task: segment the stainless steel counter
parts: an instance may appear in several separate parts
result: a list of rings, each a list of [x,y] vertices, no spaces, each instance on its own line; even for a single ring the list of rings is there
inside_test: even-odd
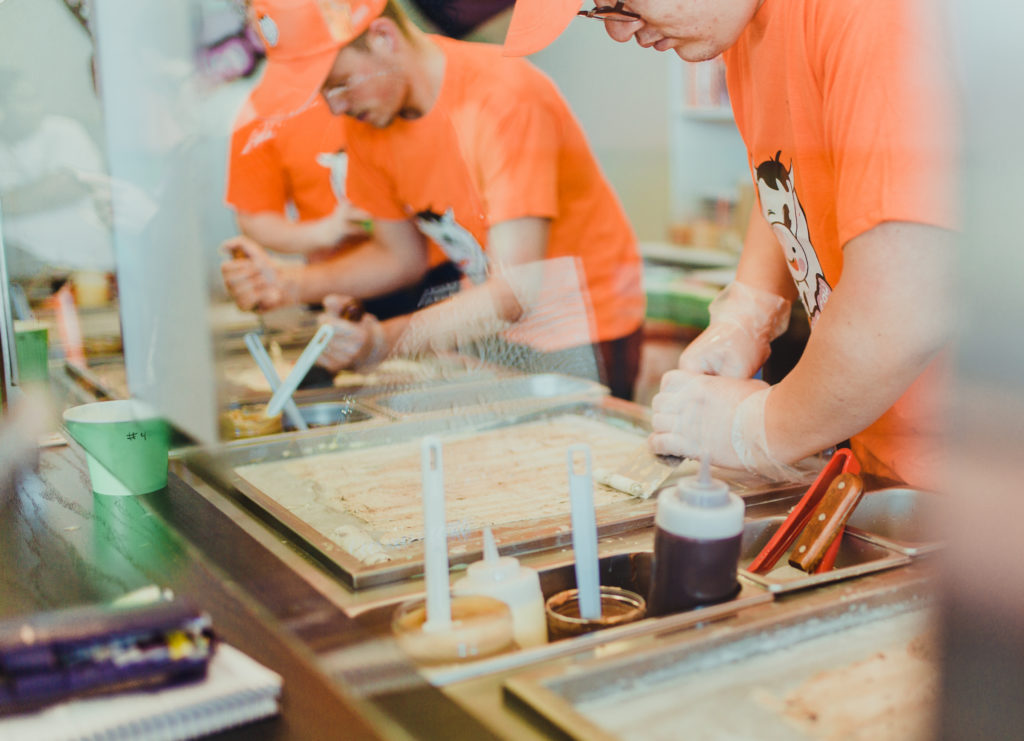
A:
[[[74,584],[92,584],[79,599],[111,598],[144,580],[163,579],[197,595],[240,646],[287,675],[283,732],[272,730],[273,737],[300,738],[317,724],[322,731],[354,717],[352,728],[387,738],[474,738],[539,739],[567,737],[604,738],[608,732],[577,701],[622,678],[638,686],[655,680],[657,671],[682,671],[696,660],[732,651],[740,672],[779,636],[789,635],[787,647],[820,636],[821,632],[878,625],[880,648],[885,644],[891,617],[927,609],[932,589],[930,543],[904,539],[911,547],[877,571],[852,570],[840,582],[807,584],[775,592],[747,578],[738,603],[668,618],[651,619],[590,638],[577,639],[450,670],[421,672],[398,652],[386,627],[393,605],[424,592],[418,577],[356,589],[348,586],[333,565],[226,481],[213,477],[197,458],[191,467],[178,458],[167,491],[117,503],[118,512],[104,517],[127,528],[128,540],[112,532],[93,541],[78,566],[62,569],[61,591]],[[75,599],[69,591],[58,599],[42,599],[32,586],[31,565],[20,553],[41,537],[31,514],[63,500],[45,491],[18,495],[18,517],[8,519],[12,563],[18,563],[20,602],[8,604],[9,610],[39,609]],[[644,554],[652,548],[650,520],[629,530],[608,532],[599,542],[599,554],[606,563],[629,563],[631,554]],[[748,524],[784,516],[801,490],[746,487]],[[572,550],[565,540],[519,554],[522,562],[541,571],[548,583],[572,565]],[[72,514],[45,528],[45,539],[81,540],[73,530],[82,517]],[[133,564],[125,583],[73,575],[109,572],[114,561]],[[140,534],[138,522],[151,522],[167,545],[154,552]],[[111,506],[90,496],[67,511],[107,512]],[[315,724],[310,700],[330,697]],[[768,664],[786,665],[785,650],[774,659],[768,651]],[[870,532],[876,512],[859,523]],[[861,542],[878,545],[862,537],[851,549],[859,555]],[[891,546],[903,534],[886,532]],[[288,440],[301,441],[309,433],[293,433]],[[78,487],[85,472],[78,460]],[[97,534],[108,528],[97,520]],[[612,693],[609,706],[621,700]]]
[[[575,639],[541,649],[479,662],[477,666],[420,672],[420,678],[441,688],[458,707],[501,739],[538,739],[564,737],[605,738],[567,699],[575,690],[564,689],[572,682],[599,683],[619,675],[640,678],[675,655],[681,663],[693,652],[723,650],[732,645],[756,646],[758,635],[771,636],[788,629],[801,631],[799,640],[815,638],[822,631],[805,626],[849,628],[875,621],[879,628],[879,646],[885,644],[888,618],[907,612],[927,609],[933,584],[929,559],[902,559],[875,573],[850,573],[850,578],[773,595],[748,579],[743,595],[748,600],[752,592],[761,596],[740,609],[712,609],[696,614],[642,621],[648,624],[599,638]],[[397,652],[386,631],[391,610],[399,601],[423,594],[419,578],[354,591],[265,522],[261,522],[239,502],[189,472],[178,469],[185,482],[288,566],[289,570],[350,617],[363,633],[363,640],[318,651],[318,661],[328,674],[358,685],[363,677],[369,696],[408,683],[411,667]],[[602,559],[651,550],[653,531],[648,527],[602,538],[599,547]],[[748,499],[748,520],[753,521],[782,514],[797,500],[795,491],[753,493]],[[548,575],[572,563],[571,548],[559,547],[522,555],[522,562]]]

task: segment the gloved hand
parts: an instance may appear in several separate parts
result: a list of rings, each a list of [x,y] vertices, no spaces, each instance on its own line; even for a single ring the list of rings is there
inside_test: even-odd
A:
[[[231,255],[231,259],[221,264],[221,270],[225,285],[230,295],[242,310],[265,311],[299,302],[299,274],[302,266],[288,265],[272,258],[253,240],[243,235],[238,235],[223,242],[220,248]]]
[[[331,324],[334,328],[334,335],[318,359],[317,363],[333,373],[346,368],[364,372],[377,366],[386,356],[390,348],[381,324],[377,318],[370,314],[364,314],[359,321],[353,321],[343,318],[343,314],[352,301],[347,296],[329,295],[323,299],[324,311],[318,319],[320,325]]]
[[[768,386],[761,380],[727,378],[675,370],[666,372],[662,379],[661,390],[652,400],[652,425],[651,448],[657,453],[697,458],[705,452],[710,454],[712,464],[733,468],[742,468],[742,463],[732,447],[732,423],[736,407],[748,396]]]
[[[765,421],[765,407],[772,387],[768,387],[754,393],[743,400],[738,406],[734,415],[732,425],[732,443],[734,451],[745,469],[760,474],[776,481],[794,481],[801,480],[804,474],[796,468],[786,464],[774,456],[768,446]]]
[[[678,369],[694,373],[724,376],[735,378],[751,378],[763,364],[770,353],[769,343],[784,332],[788,326],[791,302],[778,296],[735,280],[713,300],[709,308],[711,319],[708,328],[683,350],[678,361]]]
[[[730,468],[744,469],[778,481],[799,480],[804,474],[776,459],[768,448],[765,428],[764,409],[770,387],[761,380],[718,377],[681,371],[670,371],[663,376],[661,391],[652,401],[652,434],[650,444],[654,452],[696,458],[704,454],[710,455],[712,464]]]

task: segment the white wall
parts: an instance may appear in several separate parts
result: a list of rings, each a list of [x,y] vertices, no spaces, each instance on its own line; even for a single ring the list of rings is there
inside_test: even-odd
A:
[[[670,211],[669,139],[669,100],[666,94],[670,60],[665,56],[632,44],[618,44],[609,38],[600,23],[578,18],[554,44],[529,58],[558,84],[586,131],[598,160],[619,196],[640,240],[663,240],[667,236]]]
[[[92,86],[90,71],[91,42],[87,33],[60,0],[2,0],[0,7],[0,64],[22,69],[39,94],[47,111],[72,117],[81,122],[100,148],[104,149],[100,105]]]
[[[660,53],[631,44],[619,44],[611,40],[598,23],[579,19],[553,44],[530,58],[556,81],[579,118],[606,173],[618,193],[641,240],[667,240],[670,224],[696,217],[701,197],[726,193],[734,195],[738,183],[750,183],[744,145],[732,120],[705,120],[687,115],[682,104],[686,95],[685,63],[672,53]]]
[[[699,215],[699,204],[703,197],[724,194],[735,195],[738,183],[749,185],[751,179],[744,145],[731,115],[725,118],[704,118],[692,115],[682,104],[687,98],[688,76],[686,72],[686,63],[673,56],[668,85],[668,97],[672,101],[667,113],[670,123],[670,142],[671,218],[675,221],[687,221]]]

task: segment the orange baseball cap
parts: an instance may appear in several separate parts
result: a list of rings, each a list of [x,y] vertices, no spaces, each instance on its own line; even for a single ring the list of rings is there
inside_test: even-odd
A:
[[[387,0],[252,0],[249,17],[264,44],[267,60],[262,78],[248,99],[259,117],[283,117],[299,112],[314,101],[341,48],[361,34],[384,9]]]
[[[523,56],[531,54],[542,49],[551,43],[565,30],[581,8],[581,0],[516,0],[513,13],[504,43],[504,56]]]

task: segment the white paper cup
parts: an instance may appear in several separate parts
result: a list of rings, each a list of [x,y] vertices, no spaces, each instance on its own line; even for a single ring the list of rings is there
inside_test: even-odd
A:
[[[116,496],[143,494],[159,490],[166,487],[170,430],[168,424],[147,405],[136,400],[117,400],[86,404],[68,409],[62,414],[69,434],[85,449],[93,491],[100,494]]]

